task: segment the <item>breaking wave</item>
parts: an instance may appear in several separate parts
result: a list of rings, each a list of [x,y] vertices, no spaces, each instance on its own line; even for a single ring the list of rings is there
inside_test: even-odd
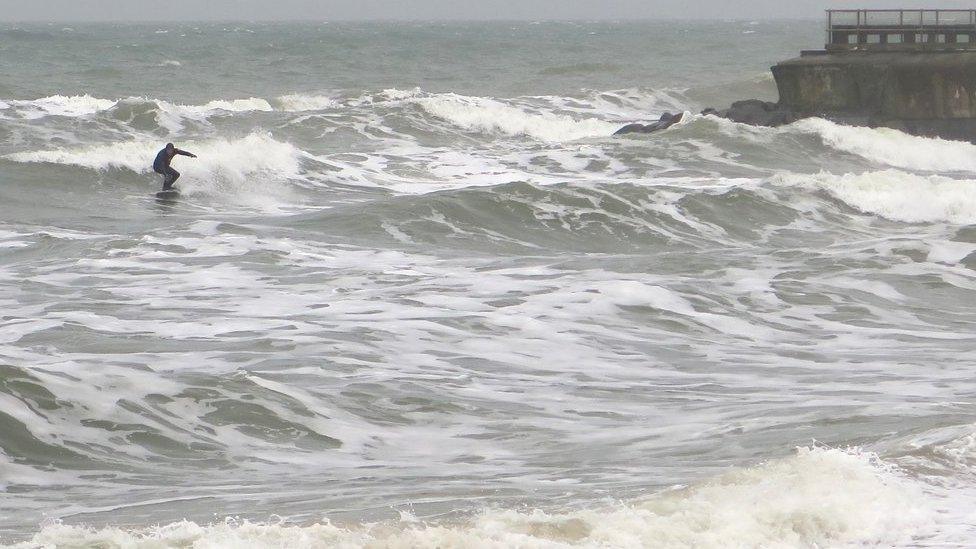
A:
[[[976,171],[976,145],[965,142],[915,136],[891,128],[873,128],[846,126],[822,119],[804,119],[788,127],[787,131],[797,131],[816,134],[823,140],[824,144],[838,150],[854,154],[876,163],[904,169],[939,171]]]
[[[7,100],[7,109],[14,110],[19,117],[30,119],[35,119],[47,116],[59,116],[74,117],[88,115],[111,108],[117,102],[94,97],[87,95],[71,96],[55,95],[28,101],[24,100]]]
[[[237,112],[272,111],[273,107],[264,99],[251,97],[253,98],[230,100],[214,100],[200,106],[184,105],[177,105],[177,108],[186,112],[202,115],[206,115],[216,111]]]
[[[339,107],[341,103],[330,96],[312,95],[293,94],[278,97],[275,102],[279,109],[290,112],[296,112],[313,111],[331,109]]]
[[[210,117],[228,114],[274,111],[296,113],[344,108],[367,108],[382,104],[417,104],[427,113],[464,130],[513,136],[525,136],[546,142],[557,142],[608,135],[620,127],[620,122],[608,122],[602,118],[607,115],[620,120],[653,119],[662,106],[675,110],[682,101],[665,91],[623,90],[616,92],[589,92],[586,98],[536,97],[510,102],[485,97],[465,96],[452,93],[428,93],[418,88],[408,90],[390,89],[345,99],[326,95],[306,94],[292,94],[279,96],[270,100],[258,97],[234,99],[215,99],[202,104],[183,104],[150,97],[127,97],[113,100],[86,95],[76,96],[58,95],[31,100],[4,100],[0,106],[7,118],[35,119],[47,116],[78,117],[104,114],[125,122],[134,122],[132,112],[153,116],[157,125],[174,133],[183,130],[186,120],[204,122]],[[175,66],[175,62],[165,61],[166,66]],[[143,123],[139,129],[150,129]]]
[[[809,186],[822,189],[856,210],[894,221],[910,223],[928,223],[945,222],[959,224],[976,224],[976,180],[956,179],[934,175],[919,175],[896,170],[885,171],[838,175],[825,173],[809,176],[790,174],[777,177],[774,182],[790,185]]]
[[[620,125],[593,118],[579,119],[546,111],[532,112],[491,99],[450,94],[442,94],[437,96],[420,98],[415,100],[426,112],[465,130],[489,133],[499,133],[511,136],[526,136],[547,142],[561,142],[591,137],[608,136],[618,129]]]
[[[609,137],[621,125],[776,92],[763,61],[802,26],[765,27],[742,43],[740,26],[651,25],[393,25],[184,25],[102,26],[9,39],[21,59],[53,39],[42,73],[23,62],[0,88],[0,292],[0,493],[0,546],[24,548],[312,547],[741,548],[972,546],[976,535],[976,438],[970,406],[976,253],[976,149],[971,145],[811,120],[780,128],[758,128],[697,114],[667,131],[624,139]],[[199,155],[175,160],[183,199],[156,201],[161,177],[150,170],[154,156],[167,140]],[[538,45],[560,49],[535,60],[513,55]],[[647,40],[658,40],[672,55],[647,57]],[[864,451],[819,446],[788,452],[812,439]],[[702,43],[695,51],[670,47],[684,39]],[[608,59],[628,71],[595,71]]]
[[[159,547],[269,548],[276,547],[326,548],[405,547],[423,548],[468,547],[578,548],[627,547],[696,548],[757,547],[775,548],[840,546],[852,544],[891,545],[909,542],[933,516],[920,490],[870,453],[803,447],[795,456],[728,473],[691,487],[666,491],[637,502],[563,513],[538,511],[489,510],[462,524],[428,524],[405,513],[399,522],[356,526],[340,526],[327,521],[305,526],[282,523],[258,523],[233,519],[205,526],[186,521],[140,530],[113,528],[97,529],[59,524],[47,525],[29,541],[8,547],[26,549],[55,546],[152,548]]]
[[[115,100],[98,98],[87,95],[79,96],[65,96],[58,95],[34,100],[11,100],[0,105],[6,105],[4,114],[13,118],[36,119],[48,116],[81,117],[104,113],[125,121],[131,121],[131,117],[126,120],[124,113],[137,112],[153,114],[158,125],[174,132],[183,129],[183,119],[192,119],[202,121],[211,116],[227,113],[237,113],[275,110],[267,100],[253,97],[244,99],[224,100],[213,100],[201,105],[183,105],[156,99],[141,97],[131,97]]]
[[[185,192],[219,192],[220,187],[230,185],[235,187],[259,185],[263,181],[284,181],[298,178],[302,170],[302,162],[308,155],[293,145],[275,140],[269,133],[253,133],[238,139],[215,139],[180,143],[182,147],[197,154],[198,158],[179,163],[178,169],[185,175],[181,183]],[[159,141],[127,141],[127,142],[71,148],[15,153],[5,156],[7,160],[23,163],[45,163],[77,166],[100,171],[122,169],[142,174],[152,172],[151,163],[160,147]]]

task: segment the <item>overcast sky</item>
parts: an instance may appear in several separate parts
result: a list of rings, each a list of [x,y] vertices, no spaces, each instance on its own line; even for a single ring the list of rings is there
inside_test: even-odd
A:
[[[162,21],[185,20],[304,20],[327,21],[385,19],[435,20],[454,19],[476,20],[507,19],[549,20],[556,19],[644,19],[703,18],[720,19],[821,18],[825,8],[860,8],[903,7],[907,4],[929,8],[976,8],[972,0],[926,0],[907,2],[888,0],[525,0],[0,0],[0,21]]]

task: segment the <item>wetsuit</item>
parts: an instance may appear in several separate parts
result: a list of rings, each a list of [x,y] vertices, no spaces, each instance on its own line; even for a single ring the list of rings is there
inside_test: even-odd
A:
[[[193,154],[179,149],[173,148],[171,154],[167,148],[163,148],[157,155],[153,164],[153,170],[157,173],[164,175],[163,190],[170,190],[176,180],[180,177],[180,173],[170,166],[172,159],[175,155],[182,155],[196,158]]]

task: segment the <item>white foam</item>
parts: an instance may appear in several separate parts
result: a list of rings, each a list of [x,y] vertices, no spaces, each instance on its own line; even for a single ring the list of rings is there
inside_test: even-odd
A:
[[[289,112],[296,112],[313,111],[337,108],[340,104],[337,100],[331,97],[318,95],[309,95],[294,94],[281,96],[275,100],[281,110]]]
[[[833,148],[858,155],[874,162],[900,168],[940,171],[976,171],[976,146],[965,142],[915,136],[897,130],[886,128],[869,128],[840,125],[823,119],[804,119],[791,126],[787,126],[784,131],[798,131],[818,134],[825,144]]]
[[[578,120],[566,115],[561,115],[543,111],[534,114],[489,98],[463,96],[455,94],[441,94],[434,96],[414,99],[425,111],[454,125],[464,129],[490,133],[500,133],[512,136],[528,136],[545,142],[561,142],[589,137],[608,136],[619,128],[618,124],[592,118]]]
[[[703,324],[721,333],[751,339],[772,338],[772,331],[765,327],[748,322],[734,316],[717,314],[696,310],[691,303],[676,293],[662,286],[644,284],[640,282],[619,280],[608,283],[594,284],[599,292],[615,304],[626,306],[640,306],[651,307],[686,317],[693,322]]]
[[[93,114],[110,108],[115,105],[115,101],[93,97],[87,94],[76,96],[69,96],[55,95],[33,100],[20,100],[10,101],[10,105],[18,108],[22,117],[27,118],[38,118],[49,115],[75,117]]]
[[[898,477],[874,455],[857,451],[800,448],[795,456],[756,467],[731,472],[690,491],[652,499],[641,508],[657,512],[672,512],[666,527],[682,526],[671,539],[679,540],[678,546],[737,546],[770,547],[831,546],[856,543],[897,543],[905,541],[931,517],[931,510],[922,500],[919,488]],[[704,524],[710,532],[698,539],[697,527]]]
[[[811,185],[824,189],[833,196],[860,211],[895,221],[915,223],[946,222],[964,224],[976,223],[976,180],[960,180],[934,175],[929,176],[917,175],[895,170],[837,176],[825,173],[809,176],[793,174],[780,176],[773,181],[790,184]]]
[[[658,89],[630,88],[627,89],[589,92],[587,100],[584,104],[589,105],[591,109],[604,115],[609,115],[622,122],[627,123],[641,121],[652,122],[659,117],[663,111],[684,111],[689,102],[684,95],[685,90],[672,88]],[[559,102],[565,104],[567,98],[562,98]]]
[[[124,168],[141,173],[151,171],[151,165],[155,154],[154,149],[158,148],[158,144],[142,141],[129,141],[104,145],[97,145],[81,148],[70,148],[39,151],[32,151],[9,154],[4,157],[15,162],[30,163],[44,163],[74,165],[99,170],[104,170],[112,168]]]
[[[198,159],[179,157],[174,167],[184,175],[179,184],[184,191],[191,194],[199,192],[218,194],[233,192],[246,185],[251,190],[265,182],[295,179],[301,175],[301,160],[307,156],[304,152],[290,144],[278,141],[267,133],[253,133],[245,137],[231,140],[221,139],[180,143],[180,147],[196,154]],[[152,162],[161,146],[159,142],[129,141],[88,147],[16,153],[4,157],[10,160],[27,163],[48,163],[80,166],[97,170],[126,169],[139,173],[152,172]]]
[[[957,466],[964,469],[969,469],[976,466],[976,432],[971,432],[941,445],[934,446],[934,451],[938,454],[948,458]]]
[[[832,547],[857,544],[890,545],[905,543],[933,516],[919,490],[887,469],[874,455],[830,449],[800,449],[795,456],[755,467],[730,472],[695,487],[665,492],[641,501],[567,513],[521,512],[512,510],[488,511],[467,523],[431,525],[405,514],[399,522],[341,528],[326,521],[304,527],[279,523],[262,524],[235,520],[204,526],[186,521],[134,531],[111,528],[100,529],[52,524],[16,548],[59,546],[180,547],[243,548],[298,547],[308,548],[411,547],[421,548],[452,547],[596,548],[601,547],[721,548],[730,547]]]
[[[176,60],[163,60],[159,65],[159,66],[163,66],[178,67],[182,66],[181,62]]]
[[[214,100],[202,105],[189,105],[175,104],[160,100],[152,100],[157,106],[156,120],[159,125],[167,129],[172,133],[177,133],[183,129],[184,121],[188,119],[204,122],[211,116],[229,113],[240,113],[261,111],[266,113],[275,109],[264,99],[251,97],[246,99],[224,100]]]
[[[144,98],[129,98],[119,102],[118,105],[131,101],[137,103],[144,101],[149,101],[155,105],[156,111],[154,114],[157,124],[166,129],[171,133],[176,133],[180,131],[184,128],[184,122],[187,117],[201,121],[205,121],[205,116],[198,114],[191,115],[173,104],[158,100],[148,100]]]
[[[382,98],[389,101],[398,101],[420,96],[423,92],[420,87],[416,87],[409,90],[400,90],[395,88],[385,89],[378,95]]]
[[[214,113],[218,111],[233,112],[247,112],[262,111],[266,112],[274,110],[267,100],[260,98],[250,97],[252,98],[229,100],[213,100],[201,106],[187,105],[178,105],[178,108],[187,112],[206,116]]]
[[[98,98],[89,95],[75,96],[66,96],[56,95],[34,100],[14,100],[7,103],[0,102],[0,109],[13,109],[16,117],[27,119],[34,119],[50,116],[80,117],[98,113],[128,102],[149,102],[157,105],[156,119],[161,126],[173,132],[182,131],[184,119],[203,121],[210,117],[218,114],[262,111],[266,112],[275,110],[266,99],[253,97],[227,100],[223,99],[213,100],[201,105],[189,105],[173,103],[162,100],[142,97],[133,97],[117,100]],[[178,61],[165,61],[159,66],[180,66]]]

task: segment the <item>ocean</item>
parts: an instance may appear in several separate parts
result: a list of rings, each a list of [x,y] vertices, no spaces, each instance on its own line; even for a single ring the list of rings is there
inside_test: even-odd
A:
[[[569,548],[973,547],[976,536],[976,145],[808,119],[780,128],[750,128],[698,112],[746,98],[777,100],[768,66],[823,43],[821,21],[524,22],[11,24],[0,25],[0,546],[16,548]],[[180,199],[160,202],[152,160],[167,141],[198,156],[175,158]],[[655,121],[665,111],[687,113],[681,123],[654,135],[611,136],[624,123]]]

